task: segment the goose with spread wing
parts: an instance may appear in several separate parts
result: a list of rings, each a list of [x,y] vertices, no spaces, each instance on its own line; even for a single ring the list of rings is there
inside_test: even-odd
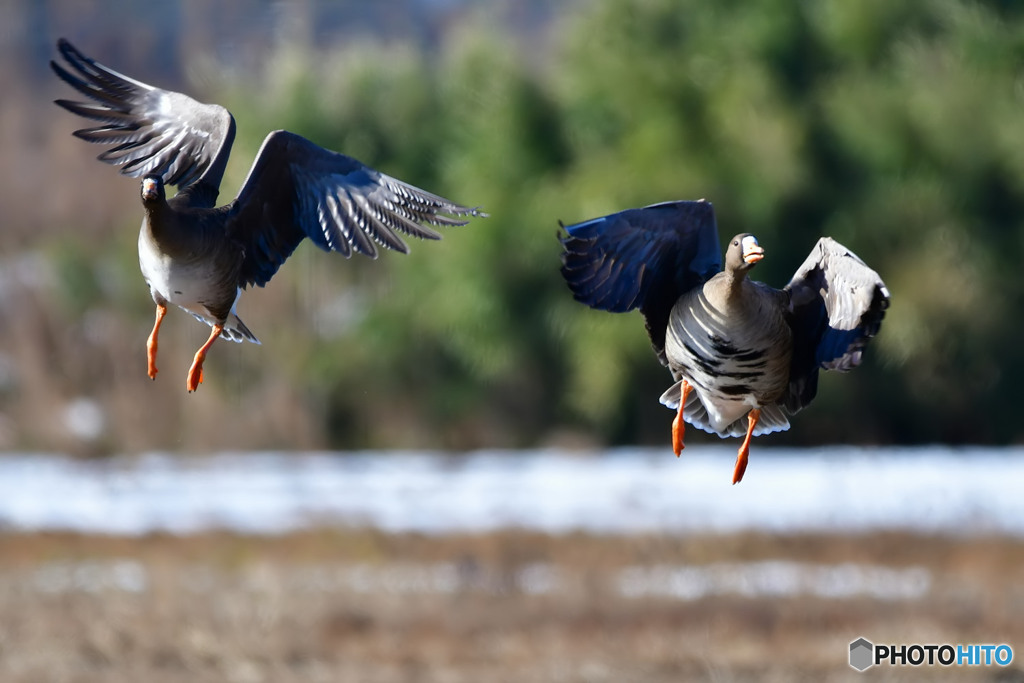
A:
[[[808,405],[815,398],[819,369],[847,371],[860,364],[865,345],[877,334],[891,297],[880,276],[852,252],[831,238],[822,237],[788,284],[781,291],[749,279],[748,274],[766,253],[752,234],[739,234],[729,242],[722,267],[712,203],[703,200],[669,202],[624,211],[566,227],[563,237],[562,273],[576,299],[595,309],[618,312],[640,309],[657,356],[671,371],[676,383],[663,394],[660,402],[678,411],[672,425],[673,451],[681,453],[686,422],[721,437],[744,436],[733,473],[733,484],[742,480],[748,460],[751,436],[789,429],[789,417]]]
[[[267,135],[236,198],[223,206],[215,205],[235,133],[234,117],[223,107],[199,102],[186,95],[144,84],[103,66],[61,38],[56,47],[68,66],[50,61],[56,75],[90,101],[56,100],[56,105],[99,124],[73,133],[87,142],[111,145],[97,158],[120,167],[121,174],[141,178],[141,197],[144,213],[139,239],[140,266],[156,306],[156,319],[147,344],[148,375],[155,380],[159,331],[169,303],[180,307],[212,327],[209,338],[196,353],[187,377],[187,391],[195,391],[203,380],[203,364],[210,347],[219,338],[260,343],[235,312],[242,288],[265,285],[306,237],[322,249],[350,256],[354,251],[376,259],[379,247],[405,253],[408,249],[401,235],[437,240],[442,236],[430,227],[466,225],[468,216],[487,216],[477,208],[463,206],[383,174],[346,155],[327,150],[294,133],[278,130]],[[177,185],[178,192],[168,199],[164,186]]]

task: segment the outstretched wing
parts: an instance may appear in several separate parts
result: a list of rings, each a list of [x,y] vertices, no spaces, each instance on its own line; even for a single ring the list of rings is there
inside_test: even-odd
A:
[[[89,142],[114,146],[97,156],[100,160],[121,167],[121,173],[135,178],[151,173],[161,175],[165,183],[184,189],[193,184],[203,185],[204,193],[213,192],[213,199],[206,202],[210,205],[215,201],[234,137],[234,122],[229,112],[221,106],[201,103],[181,93],[155,88],[118,73],[85,56],[64,38],[57,42],[58,50],[70,67],[70,71],[54,61],[49,62],[56,75],[92,101],[82,102],[60,99],[55,103],[73,113],[100,123],[97,127],[79,129],[74,135]]]
[[[877,334],[890,301],[889,292],[878,274],[852,252],[831,238],[822,237],[785,289],[790,293],[794,347],[790,383],[785,405],[790,412],[796,412],[806,406],[816,394],[818,369],[847,371],[860,364],[867,342]]]
[[[409,250],[399,234],[428,239],[440,239],[440,234],[423,224],[442,226],[464,225],[469,221],[452,216],[487,216],[476,208],[465,207],[381,173],[348,156],[325,149],[296,134],[279,130],[267,136],[231,210],[228,226],[229,235],[245,246],[245,256],[241,275],[243,284],[265,285],[304,238],[309,238],[320,248],[350,256],[353,251],[377,258],[377,245],[404,253]]]
[[[668,364],[664,352],[665,334],[671,309],[682,294],[705,281],[721,270],[720,248],[712,203],[703,200],[667,202],[621,212],[566,227],[566,234],[563,238],[562,273],[576,300],[596,309],[619,313],[640,308],[653,346],[663,364]]]

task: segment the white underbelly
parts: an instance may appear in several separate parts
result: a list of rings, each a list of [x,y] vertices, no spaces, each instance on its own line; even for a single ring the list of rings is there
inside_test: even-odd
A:
[[[748,396],[738,399],[723,400],[720,396],[711,397],[699,387],[695,386],[696,391],[708,414],[708,418],[711,425],[715,430],[721,432],[734,422],[743,417],[752,409],[761,407],[754,396]]]
[[[210,290],[216,286],[210,281],[211,275],[210,269],[197,262],[185,262],[177,261],[157,251],[153,243],[146,240],[140,234],[139,247],[140,269],[155,301],[164,300],[209,321],[214,319],[203,302],[208,300]]]

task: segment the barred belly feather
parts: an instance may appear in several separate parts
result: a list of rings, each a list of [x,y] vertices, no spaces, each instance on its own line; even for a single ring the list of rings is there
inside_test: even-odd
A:
[[[666,336],[666,354],[671,369],[679,381],[662,396],[662,402],[670,407],[679,407],[681,381],[685,379],[694,387],[683,415],[690,424],[723,437],[745,435],[747,427],[746,415],[752,408],[762,409],[761,418],[755,430],[756,435],[789,429],[789,419],[776,404],[787,388],[792,345],[790,329],[778,306],[771,305],[772,293],[747,280],[745,296],[727,300],[712,290],[711,296],[720,300],[714,303],[702,288],[696,288],[678,300],[672,313]],[[743,324],[736,321],[758,321],[756,325]]]

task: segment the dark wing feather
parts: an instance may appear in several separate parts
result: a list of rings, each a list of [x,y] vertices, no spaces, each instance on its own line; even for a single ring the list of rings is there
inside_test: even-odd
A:
[[[245,247],[245,258],[241,275],[243,284],[264,286],[302,240],[308,237],[321,249],[338,252],[348,257],[355,251],[376,259],[377,245],[405,253],[408,249],[400,234],[427,239],[440,239],[440,234],[426,225],[447,226],[464,225],[469,221],[451,216],[487,216],[476,208],[465,207],[381,173],[348,156],[325,149],[296,134],[279,130],[268,135],[232,208],[228,224],[229,235]]]
[[[819,369],[847,371],[860,364],[867,342],[877,334],[890,301],[889,292],[878,274],[852,252],[831,238],[822,237],[785,289],[790,293],[794,347],[789,389],[785,401],[786,408],[791,412],[799,411],[815,397]]]
[[[202,104],[183,94],[156,88],[127,77],[100,64],[82,54],[69,42],[62,38],[56,44],[70,71],[53,60],[50,65],[57,76],[91,101],[81,102],[59,99],[55,103],[73,113],[101,124],[95,127],[77,130],[74,134],[83,140],[113,146],[99,155],[100,160],[121,167],[121,173],[133,177],[154,174],[161,175],[165,183],[184,189],[196,184],[195,193],[202,187],[203,204],[213,206],[234,137],[234,121],[227,110],[217,105]]]
[[[563,247],[561,272],[577,300],[595,309],[618,312],[640,309],[653,345],[662,363],[667,364],[664,352],[665,334],[672,308],[683,293],[703,283],[721,270],[720,249],[712,204],[704,200],[667,202],[621,212],[566,227],[566,234],[561,240]]]

